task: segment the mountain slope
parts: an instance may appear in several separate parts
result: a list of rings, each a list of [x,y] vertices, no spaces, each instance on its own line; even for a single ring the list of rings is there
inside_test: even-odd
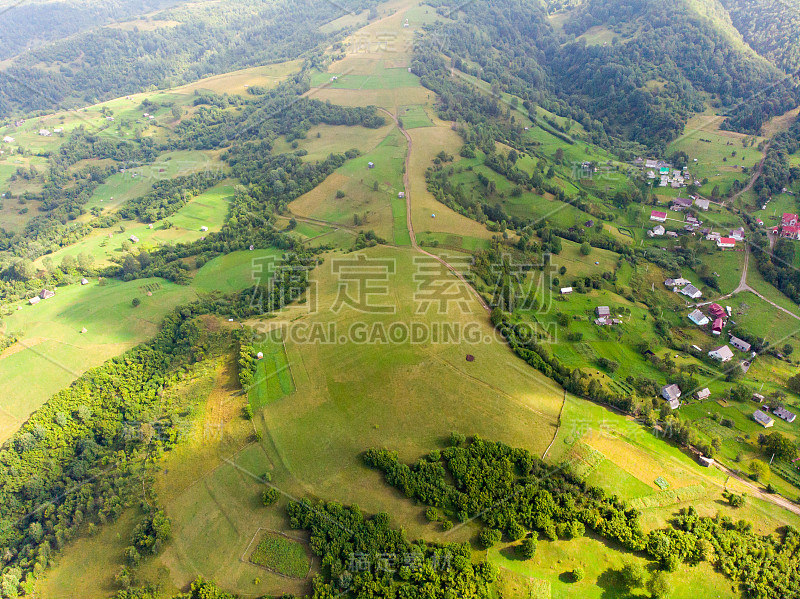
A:
[[[796,0],[720,0],[730,14],[733,23],[748,43],[762,55],[768,58],[777,66],[787,72],[796,72],[800,66],[800,3]]]
[[[161,27],[151,31],[104,27],[44,46],[15,58],[5,70],[0,71],[0,118],[15,113],[52,110],[87,104],[149,89],[171,87],[207,76],[255,65],[278,62],[299,57],[337,33],[323,34],[318,27],[342,15],[347,5],[285,0],[267,3],[256,0],[240,0],[227,5],[224,11],[204,3],[190,4],[156,14],[154,19],[178,23],[170,27]]]
[[[464,70],[525,99],[576,120],[593,133],[593,140],[602,143],[606,136],[659,148],[680,133],[691,112],[702,110],[709,97],[722,107],[734,107],[756,98],[762,90],[771,88],[783,76],[774,66],[751,50],[734,29],[721,6],[709,0],[676,2],[668,5],[636,0],[622,6],[614,0],[588,0],[563,19],[563,33],[554,30],[543,6],[511,0],[495,0],[468,4],[456,21],[443,26],[438,33],[447,41],[444,52],[460,62]],[[771,105],[731,124],[746,130],[760,127],[759,116],[783,113],[782,105]],[[595,43],[598,31],[605,31],[612,40]]]

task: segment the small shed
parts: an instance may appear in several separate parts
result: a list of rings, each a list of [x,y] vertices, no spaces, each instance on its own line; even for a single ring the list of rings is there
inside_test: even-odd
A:
[[[84,278],[82,278],[80,282],[81,285],[87,285],[89,283],[88,279]]]
[[[399,192],[398,194],[398,198],[402,199],[405,198],[405,192]]]
[[[760,410],[756,410],[753,415],[753,419],[760,424],[765,428],[769,428],[774,425],[774,421],[769,415],[764,412]]]
[[[698,459],[700,464],[706,467],[710,467],[714,465],[715,461],[713,458],[706,457],[702,455],[700,455]]]

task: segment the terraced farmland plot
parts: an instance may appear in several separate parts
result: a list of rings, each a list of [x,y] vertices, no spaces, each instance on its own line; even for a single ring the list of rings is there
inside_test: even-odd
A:
[[[302,578],[307,575],[311,566],[311,561],[303,545],[297,541],[282,534],[269,531],[262,534],[257,545],[248,558],[251,562],[274,571],[282,575],[294,578]]]

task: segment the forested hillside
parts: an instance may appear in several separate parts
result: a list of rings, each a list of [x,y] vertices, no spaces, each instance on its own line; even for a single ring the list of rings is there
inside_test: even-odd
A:
[[[797,71],[800,66],[800,3],[796,0],[720,0],[728,11],[734,24],[751,47],[788,73]]]
[[[4,32],[0,39],[0,61],[47,42],[59,39],[108,23],[122,21],[157,10],[178,4],[180,0],[143,0],[134,3],[117,0],[102,3],[82,2],[75,0],[14,3],[10,6],[0,5],[0,29]]]
[[[679,134],[692,111],[700,110],[708,97],[721,106],[735,107],[747,100],[747,112],[735,111],[729,127],[748,132],[756,132],[767,117],[782,113],[796,102],[796,89],[782,89],[783,94],[759,95],[782,78],[781,72],[747,48],[721,19],[713,20],[688,2],[665,5],[639,0],[626,4],[604,0],[590,0],[568,14],[561,33],[552,27],[544,7],[532,4],[500,0],[465,5],[463,18],[442,27],[441,36],[449,41],[444,51],[454,59],[454,66],[525,99],[579,121],[599,144],[608,136],[659,148]],[[582,36],[597,26],[614,32],[612,43],[590,44]]]
[[[180,23],[172,27],[161,27],[151,31],[105,27],[47,45],[19,57],[0,73],[0,117],[15,113],[73,107],[148,89],[168,87],[236,69],[297,58],[327,39],[317,27],[342,15],[349,3],[339,4],[282,1],[265,3],[254,0],[242,0],[222,11],[190,5],[158,13],[158,19]],[[375,2],[352,2],[358,11]]]

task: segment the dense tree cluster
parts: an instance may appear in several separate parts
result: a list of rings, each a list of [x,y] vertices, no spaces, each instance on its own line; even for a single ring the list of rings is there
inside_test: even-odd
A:
[[[130,200],[120,207],[117,213],[120,218],[128,220],[138,219],[146,223],[152,223],[165,218],[173,214],[188,203],[192,198],[220,181],[224,176],[219,173],[201,173],[182,176],[171,179],[160,180],[153,184],[151,191],[145,195]]]
[[[796,2],[788,2],[781,0],[721,0],[721,4],[726,8],[734,25],[751,47],[788,73],[795,72],[800,68],[800,7]]]
[[[161,330],[151,342],[140,346],[89,371],[67,388],[56,394],[25,423],[0,452],[0,545],[7,549],[3,559],[4,568],[18,568],[26,585],[41,574],[61,548],[87,523],[91,527],[117,518],[129,501],[136,486],[142,489],[143,457],[170,448],[179,437],[174,418],[185,406],[164,404],[164,390],[182,379],[187,368],[227,343],[223,338],[200,328],[193,318],[202,305],[180,309],[165,319]],[[143,527],[134,541],[138,551],[152,550],[165,535],[164,519],[155,519]]]
[[[747,98],[763,118],[785,112],[784,103],[775,102],[774,93],[764,98],[758,94],[779,80],[782,74],[765,60],[754,56],[686,3],[667,5],[639,0],[622,4],[614,0],[591,0],[580,5],[564,22],[565,39],[550,25],[544,6],[501,0],[466,5],[458,22],[433,26],[433,40],[428,48],[422,43],[413,67],[425,85],[443,95],[441,106],[449,114],[454,103],[443,93],[457,84],[446,84],[432,73],[440,70],[436,60],[436,39],[447,39],[441,49],[453,59],[453,65],[501,90],[581,123],[596,143],[606,144],[608,135],[661,149],[681,132],[690,113],[704,106],[701,91],[716,95],[722,105],[734,105]],[[625,23],[631,30],[631,35],[620,35],[618,43],[591,46],[573,39],[595,25],[610,27]],[[754,130],[751,118],[730,119],[731,126]],[[792,87],[787,91],[796,104],[797,93]],[[459,106],[463,118],[470,123],[469,113]]]
[[[432,599],[444,599],[454,596],[487,599],[491,597],[490,586],[497,577],[496,567],[484,562],[473,563],[469,543],[438,544],[407,540],[404,531],[392,529],[389,525],[389,514],[381,513],[367,518],[357,506],[345,506],[335,503],[312,503],[304,499],[289,504],[287,508],[292,528],[309,530],[311,550],[321,558],[321,575],[314,579],[312,599],[333,599],[340,596],[371,598],[386,597],[428,597]]]
[[[646,538],[640,527],[637,512],[626,507],[614,497],[609,497],[600,489],[588,487],[584,481],[560,467],[546,464],[525,450],[474,437],[467,447],[451,447],[432,453],[411,466],[400,463],[395,453],[382,449],[371,449],[364,454],[365,463],[386,473],[386,482],[398,488],[408,497],[440,508],[463,522],[477,516],[494,532],[482,539],[483,545],[497,543],[502,532],[512,540],[522,539],[526,530],[537,530],[550,539],[582,536],[586,527],[607,538],[615,540],[632,551],[645,548]]]
[[[210,11],[190,5],[156,13],[157,17],[166,21],[176,21],[178,25],[150,30],[103,27],[49,44],[17,57],[0,75],[0,117],[16,112],[47,111],[96,102],[149,89],[170,87],[208,76],[251,66],[295,59],[334,37],[339,31],[324,33],[318,27],[341,16],[341,6],[304,1],[264,3],[257,0],[244,0],[224,11]],[[374,0],[358,3],[359,11],[374,4]],[[61,65],[54,70],[48,66],[54,64]],[[345,11],[351,2],[344,0]]]
[[[583,525],[607,539],[617,540],[629,551],[643,551],[664,570],[673,572],[681,562],[693,565],[706,561],[727,577],[743,585],[749,597],[756,599],[776,599],[796,596],[800,583],[800,533],[790,526],[775,534],[762,536],[752,532],[752,524],[722,516],[700,517],[694,508],[684,508],[669,527],[644,534],[639,527],[638,513],[617,499],[571,475],[567,469],[547,465],[527,451],[474,437],[466,447],[452,447],[432,453],[410,466],[399,462],[397,454],[384,449],[371,449],[363,456],[367,464],[384,472],[387,482],[412,498],[458,516],[462,520],[477,516],[486,526],[479,535],[479,540],[486,548],[500,541],[503,533],[512,541],[525,537],[526,531],[535,531],[551,539],[583,535]],[[644,586],[644,571],[630,566],[622,573],[629,587]],[[664,580],[653,577],[646,583],[653,593],[662,593]],[[527,555],[533,549],[528,542],[519,549]]]

